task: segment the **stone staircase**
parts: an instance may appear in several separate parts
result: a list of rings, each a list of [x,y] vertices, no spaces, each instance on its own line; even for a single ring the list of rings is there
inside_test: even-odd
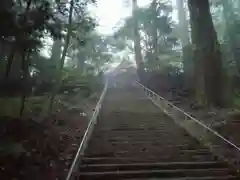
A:
[[[235,171],[226,164],[220,161],[215,157],[203,146],[196,140],[189,135],[185,130],[175,124],[173,120],[167,116],[151,103],[138,88],[132,89],[110,89],[107,94],[99,117],[98,123],[94,130],[86,152],[81,164],[79,171],[79,179],[84,180],[93,180],[97,179],[101,180],[132,179],[143,179],[180,180],[235,180],[240,179]]]

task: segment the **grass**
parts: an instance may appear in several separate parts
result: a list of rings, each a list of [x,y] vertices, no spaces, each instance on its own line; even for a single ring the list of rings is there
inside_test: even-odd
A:
[[[21,102],[21,98],[19,97],[3,97],[5,98],[0,98],[0,102],[1,106],[0,111],[0,116],[17,117],[19,117],[20,108]],[[32,97],[28,97],[25,102],[25,107],[24,112],[28,112],[41,113],[42,109],[46,104],[48,96],[33,96]],[[58,96],[57,98],[59,98]]]
[[[19,97],[2,97],[4,98],[0,98],[0,102],[1,106],[0,111],[0,115],[1,117],[5,116],[14,118],[19,117],[20,108],[21,102],[21,98]],[[40,115],[45,108],[46,108],[49,96],[45,95],[43,96],[31,96],[26,99],[25,104],[24,114],[31,114],[35,116],[36,116]],[[81,93],[76,93],[78,94],[73,94],[59,95],[55,98],[55,102],[53,106],[57,108],[59,103],[64,105],[68,109],[74,107],[74,108],[78,107],[80,109],[84,106],[86,99],[90,98],[83,97]]]
[[[235,96],[233,101],[234,105],[234,107],[237,107],[235,108],[240,109],[240,97],[239,96]]]
[[[20,102],[21,102],[19,97],[15,97],[11,98],[7,97],[5,98],[0,98],[0,102],[1,106],[0,111],[0,116],[6,116],[15,117],[19,117],[20,106]]]

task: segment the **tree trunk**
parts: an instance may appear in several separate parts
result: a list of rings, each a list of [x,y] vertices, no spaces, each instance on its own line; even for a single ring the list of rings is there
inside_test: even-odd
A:
[[[20,115],[21,116],[22,116],[25,108],[25,101],[27,97],[27,95],[29,88],[29,72],[30,60],[30,56],[29,58],[30,53],[28,52],[23,52],[22,59],[22,75],[23,73],[22,80],[22,88],[23,90],[21,98]]]
[[[196,69],[195,73],[196,81],[196,93],[198,102],[203,105],[216,106],[224,106],[223,79],[223,72],[221,56],[220,47],[217,38],[216,32],[214,28],[212,18],[210,12],[209,0],[189,0],[188,2],[189,6],[191,23],[192,31],[192,40],[194,48],[194,53],[196,64]]]
[[[71,30],[72,20],[74,5],[74,0],[71,0],[70,5],[69,15],[68,22],[68,31],[66,36],[65,41],[63,52],[59,63],[59,70],[58,68],[57,72],[58,70],[56,82],[54,86],[49,100],[48,113],[49,114],[50,114],[52,110],[53,102],[61,86],[62,80],[62,72],[64,65],[65,59],[67,52],[71,37]]]
[[[62,43],[60,39],[56,39],[58,40],[55,40],[52,46],[51,55],[51,63],[54,68],[53,69],[54,73],[53,71],[53,76],[52,78],[56,83],[57,79],[60,61],[62,52],[61,47],[62,49]]]
[[[142,72],[141,72],[143,68],[143,63],[141,51],[140,38],[139,31],[138,22],[137,18],[134,18],[134,43],[135,59],[138,70],[138,71],[141,75]],[[136,13],[136,12],[138,8],[137,1],[138,0],[132,0],[132,11],[133,17],[138,17],[133,15]]]
[[[239,75],[240,71],[240,62],[239,60],[240,52],[238,47],[239,43],[239,39],[236,35],[236,33],[232,31],[232,30],[236,28],[236,21],[237,17],[236,16],[233,12],[233,8],[229,3],[228,1],[221,1],[223,8],[223,13],[225,21],[226,22],[225,25],[224,41],[227,42],[227,47],[228,57],[231,57],[226,60],[231,60],[233,59],[237,66],[237,71]]]
[[[54,61],[54,64],[57,64],[57,61],[58,63],[61,57],[61,50],[62,44],[61,40],[57,39],[58,40],[55,40],[52,46],[51,55],[51,60]]]
[[[86,57],[83,51],[79,50],[77,57],[77,72],[79,75],[83,75],[84,74],[85,64]]]
[[[203,60],[202,62],[200,57],[199,59],[199,53],[196,48],[196,44],[198,43],[198,37],[197,39],[199,28],[199,24],[197,23],[199,15],[197,10],[195,9],[197,8],[195,2],[192,0],[188,0],[188,4],[190,16],[191,33],[192,45],[193,54],[194,68],[195,89],[196,100],[199,105],[201,105],[201,106],[206,104],[206,97],[205,90],[204,77],[203,68],[204,70],[203,64]]]
[[[240,0],[238,0],[236,1],[238,12],[240,12]]]
[[[151,6],[153,7],[151,8],[154,14],[153,25],[152,34],[153,32],[153,50],[154,50],[153,54],[154,62],[155,65],[158,64],[158,54],[159,56],[158,51],[158,35],[157,20],[158,20],[157,18],[158,14],[157,9],[157,0],[153,0]]]
[[[191,49],[189,45],[190,44],[189,40],[188,21],[186,17],[186,9],[184,6],[184,4],[185,0],[176,0],[176,1],[178,12],[179,25],[178,26],[179,32],[179,36],[181,41],[182,49],[182,59],[184,72],[185,78],[185,82],[188,83],[193,83],[193,81],[194,77],[192,72],[193,68],[193,60],[191,55],[190,55],[192,50]]]
[[[1,62],[4,61],[5,51],[5,42],[4,41],[0,41],[0,58]]]
[[[186,16],[186,9],[184,7],[184,0],[176,0],[177,7],[178,11],[179,27],[180,36],[182,47],[184,47],[188,45],[189,43],[188,25],[188,22]]]
[[[21,116],[22,116],[24,111],[25,105],[25,100],[27,96],[28,83],[29,69],[30,61],[30,57],[29,59],[30,52],[25,49],[23,49],[22,52],[22,74],[22,79],[21,77],[22,83],[22,88],[23,90],[21,98],[20,115]],[[26,26],[27,22],[27,16],[33,1],[34,0],[28,0],[26,6],[26,10],[25,15],[23,19],[23,22]],[[24,37],[18,37],[15,43],[20,42],[21,45],[21,43],[24,42],[26,36],[27,38],[27,32],[25,32],[23,36]]]
[[[0,81],[2,81],[4,79],[5,75],[6,66],[5,53],[5,45],[4,41],[0,41],[0,72],[1,70],[0,75]]]
[[[6,69],[5,74],[5,80],[7,80],[9,76],[11,69],[15,54],[16,49],[13,47],[7,59]]]

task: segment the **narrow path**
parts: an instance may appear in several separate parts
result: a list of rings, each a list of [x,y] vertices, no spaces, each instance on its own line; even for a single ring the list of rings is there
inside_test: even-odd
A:
[[[110,89],[107,94],[103,106],[98,123],[94,131],[80,169],[80,179],[83,180],[87,179],[91,180],[98,179],[106,180],[125,179],[148,179],[191,180],[215,180],[240,179],[235,176],[235,172],[209,153],[208,149],[200,145],[196,140],[191,137],[181,128],[176,125],[172,119],[167,116],[151,103],[143,94],[140,89],[134,88],[130,89]]]

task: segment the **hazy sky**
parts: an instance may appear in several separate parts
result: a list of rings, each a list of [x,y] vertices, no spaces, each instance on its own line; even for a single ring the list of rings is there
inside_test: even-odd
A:
[[[105,34],[105,35],[113,33],[114,30],[116,26],[120,26],[124,24],[120,22],[123,22],[124,18],[131,15],[131,0],[97,0],[97,4],[90,8],[89,8],[94,17],[97,19],[99,25],[97,29],[101,34]],[[46,47],[41,51],[44,56],[49,56],[50,51],[52,44],[52,42],[51,38],[45,38],[45,43]],[[139,6],[143,6],[148,4],[151,0],[138,0],[138,2]]]
[[[115,28],[121,26],[124,18],[131,15],[131,1],[133,0],[97,0],[97,6],[93,9],[93,13],[96,17],[98,20],[100,27],[97,27],[99,31],[104,34],[108,34],[112,33]],[[138,0],[138,5],[141,6],[139,7],[148,5],[153,0]],[[175,6],[175,1],[177,0],[172,0],[173,6]],[[176,16],[176,12],[174,12],[174,19]]]
[[[110,34],[114,31],[115,27],[117,27],[121,26],[124,18],[131,15],[131,0],[99,0],[97,1],[97,5],[94,9],[93,7],[93,13],[96,17],[98,20],[100,26],[98,28],[99,32],[103,33],[104,34]],[[150,0],[138,0],[138,5],[140,6],[144,6],[148,4],[152,1]]]
[[[99,25],[96,29],[100,32],[99,33],[107,35],[108,34],[112,34],[116,28],[121,26],[122,24],[123,26],[124,18],[131,15],[131,1],[133,0],[97,0],[97,4],[90,8],[91,12],[95,17],[98,21]],[[51,48],[52,43],[51,39],[47,38],[46,39],[46,45],[47,47],[42,51],[42,55],[49,56],[49,51]],[[138,0],[138,4],[140,7],[145,6],[151,2],[153,0]],[[172,0],[174,5],[176,0]],[[176,16],[176,12],[175,15],[173,16]]]
[[[97,0],[97,5],[91,9],[92,12],[97,19],[100,26],[96,29],[102,34],[111,34],[118,28],[122,26],[126,17],[131,15],[132,8],[131,7],[131,1],[133,0]],[[148,5],[153,0],[138,0],[138,6],[140,7]],[[116,62],[111,64],[112,68],[118,65],[120,61],[116,61]],[[173,6],[175,6],[175,1],[177,0],[172,0],[173,2]],[[176,12],[174,12],[174,20],[176,17]],[[132,57],[129,53],[129,56],[132,60]]]

